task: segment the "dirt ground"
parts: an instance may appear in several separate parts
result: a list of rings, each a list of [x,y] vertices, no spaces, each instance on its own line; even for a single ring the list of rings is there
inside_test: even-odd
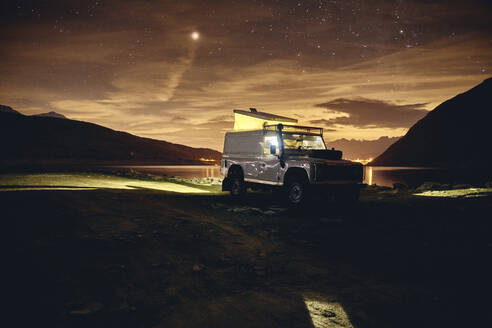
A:
[[[151,190],[49,190],[0,192],[0,203],[9,255],[9,290],[19,326],[80,327],[454,327],[489,326],[492,321],[490,288],[492,243],[492,196],[450,198],[416,197],[407,192],[386,191],[371,188],[363,190],[360,204],[349,206],[318,200],[302,211],[286,210],[273,193],[251,193],[239,204],[223,194],[180,194]]]

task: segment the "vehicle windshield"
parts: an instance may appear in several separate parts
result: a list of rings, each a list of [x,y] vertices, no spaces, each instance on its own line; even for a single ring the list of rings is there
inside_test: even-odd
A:
[[[325,150],[326,148],[321,135],[302,134],[292,133],[282,133],[284,145],[284,149],[289,150],[287,149],[306,150]]]

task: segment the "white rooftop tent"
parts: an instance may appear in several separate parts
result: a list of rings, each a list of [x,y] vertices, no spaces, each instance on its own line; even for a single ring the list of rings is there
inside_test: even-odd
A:
[[[249,130],[259,130],[263,129],[264,125],[274,125],[278,124],[289,125],[295,125],[299,120],[291,118],[263,112],[259,112],[254,108],[250,108],[250,111],[241,110],[235,109],[233,110],[235,119],[234,124],[234,131]]]

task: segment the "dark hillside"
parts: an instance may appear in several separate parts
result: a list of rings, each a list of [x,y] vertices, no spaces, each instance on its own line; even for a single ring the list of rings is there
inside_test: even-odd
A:
[[[492,158],[491,144],[492,140],[491,128],[492,116],[492,104],[490,98],[492,91],[492,78],[489,78],[470,90],[442,103],[411,127],[407,134],[388,148],[385,152],[372,161],[370,165],[401,166],[479,166],[488,167]]]
[[[174,163],[178,164],[191,163],[200,163],[200,158],[220,160],[221,153],[214,150],[202,148],[194,148],[178,144],[147,138],[139,137],[125,132],[117,131],[98,125],[86,122],[51,117],[35,116],[28,116],[0,111],[0,160],[72,160],[95,161],[126,161],[131,162]]]

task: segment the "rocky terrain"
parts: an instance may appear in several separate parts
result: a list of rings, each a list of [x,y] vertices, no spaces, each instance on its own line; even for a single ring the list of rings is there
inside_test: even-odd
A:
[[[417,327],[440,327],[487,326],[492,321],[488,310],[491,272],[488,263],[492,251],[491,195],[488,191],[476,197],[458,196],[453,198],[414,196],[417,192],[448,188],[429,184],[418,190],[409,190],[401,184],[393,188],[372,186],[363,190],[360,203],[356,207],[316,200],[306,208],[296,211],[285,208],[276,193],[251,193],[241,202],[232,202],[228,196],[219,192],[204,194],[179,194],[146,189],[120,190],[109,189],[77,190],[0,191],[0,204],[8,244],[12,248],[13,260],[8,264],[12,292],[11,301],[18,326],[37,324],[55,327]]]

